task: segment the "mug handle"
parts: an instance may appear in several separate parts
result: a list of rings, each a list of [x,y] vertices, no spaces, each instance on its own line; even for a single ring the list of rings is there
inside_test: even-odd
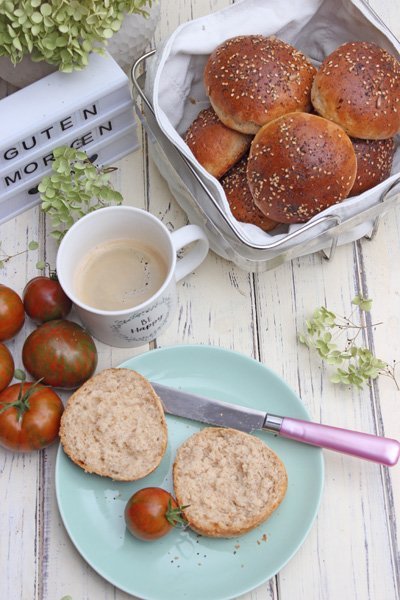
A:
[[[181,259],[177,261],[175,272],[175,277],[176,281],[179,281],[185,277],[199,266],[207,256],[209,248],[209,242],[204,232],[198,225],[190,224],[179,229],[171,233],[172,242],[176,253],[185,246],[193,242],[197,242],[191,250]]]

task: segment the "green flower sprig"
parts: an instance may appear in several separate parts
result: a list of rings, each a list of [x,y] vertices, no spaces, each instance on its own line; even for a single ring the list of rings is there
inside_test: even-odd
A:
[[[5,268],[6,263],[15,258],[30,251],[37,250],[39,247],[39,243],[33,240],[28,243],[28,247],[24,250],[18,252],[12,255],[5,251],[2,246],[2,242],[0,239],[0,269]],[[45,271],[47,266],[49,270],[49,277],[56,271],[52,271],[49,264],[43,260],[38,260],[35,265],[37,270]]]
[[[365,383],[376,378],[380,375],[387,375],[393,379],[397,389],[400,389],[395,376],[395,362],[392,367],[385,361],[374,356],[368,348],[356,345],[356,341],[361,332],[366,329],[365,314],[371,310],[372,300],[358,295],[352,300],[352,304],[360,310],[361,323],[353,322],[354,309],[349,317],[342,317],[322,306],[315,310],[311,320],[306,320],[306,333],[298,335],[299,341],[308,347],[316,350],[321,358],[328,364],[337,367],[330,379],[333,383],[339,383],[354,386],[361,389]],[[346,337],[344,347],[340,348],[336,342],[340,335],[345,333]]]
[[[98,167],[91,162],[86,152],[65,146],[61,146],[53,150],[54,160],[52,164],[52,174],[43,178],[38,187],[40,195],[42,210],[50,216],[53,229],[51,235],[59,242],[71,226],[82,216],[100,208],[113,204],[121,204],[123,199],[121,194],[112,187],[109,176],[116,167]]]
[[[38,249],[39,243],[33,240],[29,242],[27,249],[23,250],[11,255],[3,249],[2,245],[2,241],[0,239],[0,269],[4,268],[6,263],[7,263],[14,258],[21,255],[26,253],[26,252]],[[36,265],[38,269],[39,261]]]
[[[93,51],[102,54],[109,38],[120,29],[126,13],[134,13],[148,16],[145,5],[151,6],[152,0],[106,0],[102,2],[95,0],[55,0],[48,2],[41,0],[1,0],[0,5],[0,56],[8,56],[14,64],[20,62],[25,54],[30,54],[34,61],[43,61],[58,66],[59,70],[66,72],[83,69],[87,65],[89,53]]]

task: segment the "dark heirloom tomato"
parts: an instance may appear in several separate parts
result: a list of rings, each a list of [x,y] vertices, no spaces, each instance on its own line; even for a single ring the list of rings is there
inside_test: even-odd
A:
[[[153,487],[148,487],[140,490],[133,494],[126,505],[124,515],[126,524],[129,531],[136,537],[142,540],[147,541],[155,540],[168,534],[172,528],[187,525],[182,512],[185,507],[178,507],[177,503],[170,493],[161,488]]]
[[[38,276],[29,281],[25,287],[23,293],[23,302],[25,311],[32,320],[37,323],[43,323],[52,320],[65,318],[71,310],[72,305],[72,301],[67,297],[57,279],[52,277]]]
[[[63,403],[57,394],[51,389],[37,383],[19,383],[10,386],[0,393],[0,445],[10,450],[22,452],[27,452],[43,448],[54,442],[58,435],[61,416],[63,412]]]
[[[0,341],[4,341],[12,338],[18,333],[24,324],[25,314],[22,300],[16,292],[10,288],[0,283]]]
[[[14,361],[12,356],[8,348],[4,344],[0,343],[0,392],[7,387],[13,378],[14,372]]]
[[[97,363],[97,352],[95,344],[91,336],[80,326],[72,321],[64,320],[54,320],[43,324],[30,334],[23,345],[22,358],[24,366],[34,379],[41,379],[42,383],[56,387],[67,389],[75,388],[83,384],[94,373]]]

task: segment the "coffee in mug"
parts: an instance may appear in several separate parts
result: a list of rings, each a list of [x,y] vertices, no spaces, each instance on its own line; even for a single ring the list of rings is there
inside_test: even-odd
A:
[[[56,268],[59,281],[64,291],[75,304],[76,311],[83,324],[94,337],[110,345],[120,347],[138,347],[153,340],[170,324],[177,305],[177,282],[188,275],[202,263],[208,252],[209,246],[207,238],[202,229],[196,225],[188,225],[172,232],[156,217],[144,210],[128,206],[112,206],[95,210],[81,218],[71,227],[62,240],[58,251]],[[177,260],[177,252],[189,245],[183,257]]]
[[[81,260],[77,267],[74,279],[74,289],[77,297],[84,303],[96,309],[115,311],[134,307],[146,301],[154,295],[161,287],[166,278],[168,271],[167,263],[156,249],[131,239],[117,239],[100,243],[90,250]]]

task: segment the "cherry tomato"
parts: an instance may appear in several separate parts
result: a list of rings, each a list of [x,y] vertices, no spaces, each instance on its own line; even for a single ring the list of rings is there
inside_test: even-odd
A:
[[[94,373],[97,363],[97,352],[95,344],[92,338],[80,325],[68,320],[54,320],[43,324],[30,334],[25,341],[22,351],[22,358],[24,366],[34,379],[39,379],[45,384],[60,388],[69,389],[75,388],[81,385]]]
[[[33,321],[40,324],[52,320],[64,318],[69,314],[72,306],[72,301],[67,297],[58,281],[55,277],[38,276],[29,281],[25,287],[23,293],[23,302],[25,311]]]
[[[161,488],[153,487],[148,487],[140,490],[133,494],[126,505],[124,515],[126,524],[129,531],[136,537],[142,540],[149,541],[157,539],[164,536],[170,532],[173,527],[182,526],[186,524],[182,511],[184,507],[178,507],[177,503],[170,493]]]
[[[13,358],[8,348],[4,344],[0,343],[0,392],[7,387],[13,378],[14,372],[15,367]]]
[[[63,404],[60,398],[53,390],[38,383],[25,383],[13,384],[0,393],[0,445],[10,450],[21,452],[27,452],[43,448],[51,444],[57,438],[60,425],[60,421],[63,410]]]
[[[16,292],[10,288],[0,283],[0,341],[4,341],[12,338],[18,333],[24,324],[25,316],[22,300]]]

